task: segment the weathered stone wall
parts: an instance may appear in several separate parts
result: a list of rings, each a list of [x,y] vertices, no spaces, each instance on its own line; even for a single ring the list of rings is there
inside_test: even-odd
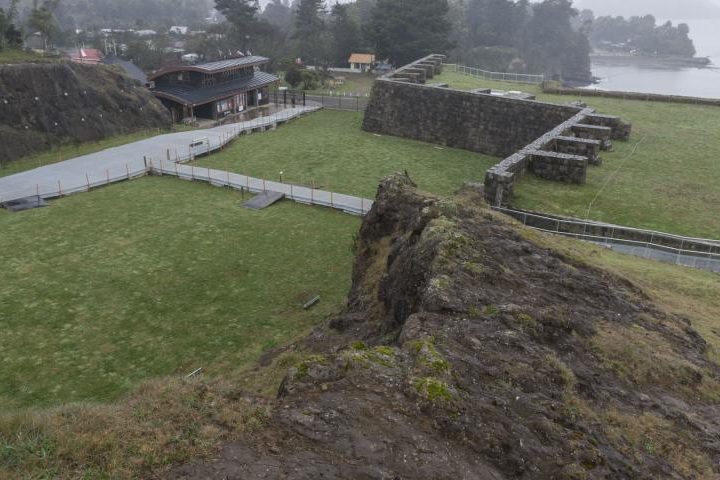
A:
[[[544,179],[568,183],[581,184],[585,183],[587,175],[588,157],[561,153],[550,151],[538,151],[530,153],[529,166],[530,171],[539,177]]]
[[[631,132],[631,125],[614,116],[596,114],[592,109],[540,102],[523,98],[494,97],[489,90],[461,91],[425,83],[442,70],[443,55],[431,55],[397,70],[392,74],[375,82],[362,127],[367,131],[419,140],[506,158],[486,172],[485,195],[488,202],[497,205],[507,205],[512,197],[515,183],[528,171],[548,180],[580,184],[586,181],[588,164],[601,165],[600,150],[610,150],[613,140],[627,140]]]
[[[581,109],[574,107],[501,97],[386,79],[380,79],[375,83],[362,127],[367,131],[397,136],[464,149],[494,156],[506,156],[520,149],[557,125],[577,114]]]

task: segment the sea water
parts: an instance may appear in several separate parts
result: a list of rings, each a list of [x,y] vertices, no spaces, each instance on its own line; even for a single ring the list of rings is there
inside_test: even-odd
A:
[[[720,98],[720,18],[687,21],[674,21],[675,26],[679,23],[687,23],[691,28],[690,36],[694,40],[698,57],[711,57],[712,65],[703,68],[667,66],[660,62],[623,58],[616,59],[605,57],[593,60],[593,75],[600,78],[600,83],[587,87],[605,90],[627,91],[713,98]]]

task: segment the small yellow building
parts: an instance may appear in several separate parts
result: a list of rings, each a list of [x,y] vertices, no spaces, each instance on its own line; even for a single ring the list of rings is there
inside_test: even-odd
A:
[[[358,70],[362,72],[366,72],[371,71],[375,63],[376,58],[374,54],[353,53],[348,60],[350,65],[350,69]]]

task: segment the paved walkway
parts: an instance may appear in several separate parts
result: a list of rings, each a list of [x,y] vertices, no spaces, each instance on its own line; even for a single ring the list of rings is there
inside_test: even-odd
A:
[[[33,195],[38,195],[49,198],[85,190],[93,187],[147,174],[145,159],[152,159],[156,165],[161,158],[165,162],[187,161],[190,156],[206,153],[218,149],[240,134],[270,128],[303,114],[318,110],[316,106],[283,109],[267,116],[208,129],[180,132],[162,135],[34,169],[24,172],[0,178],[0,202],[8,201]]]

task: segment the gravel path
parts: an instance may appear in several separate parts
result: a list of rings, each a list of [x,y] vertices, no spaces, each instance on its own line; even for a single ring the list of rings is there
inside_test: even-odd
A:
[[[152,159],[156,164],[159,160],[186,161],[191,154],[195,155],[218,149],[233,138],[243,132],[264,129],[318,109],[314,106],[283,109],[269,116],[261,117],[248,121],[201,130],[186,131],[162,135],[34,169],[5,177],[0,178],[0,202],[12,200],[38,194],[46,198],[54,197],[72,192],[85,190],[89,187],[106,184],[146,174],[145,158]]]

